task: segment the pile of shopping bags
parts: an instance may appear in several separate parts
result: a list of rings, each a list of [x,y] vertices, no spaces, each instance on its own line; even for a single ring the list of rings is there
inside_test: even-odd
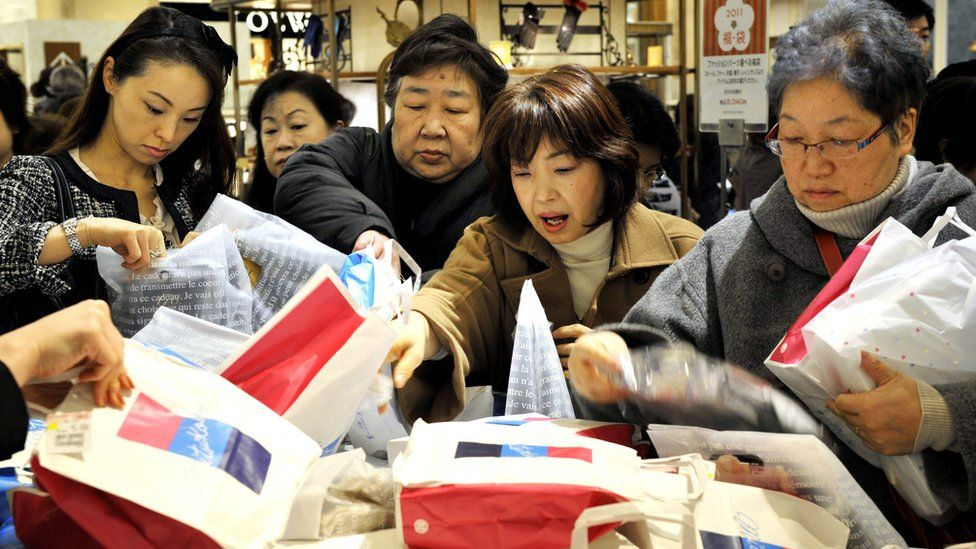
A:
[[[72,543],[131,547],[164,545],[223,546],[261,546],[280,538],[293,498],[310,466],[319,456],[333,453],[350,427],[396,335],[391,323],[405,311],[420,282],[402,279],[391,267],[378,276],[373,303],[358,303],[337,274],[349,259],[275,217],[262,214],[226,197],[219,197],[198,227],[204,231],[183,248],[175,249],[138,274],[122,270],[108,252],[99,250],[100,272],[109,284],[113,318],[127,336],[126,365],[138,389],[127,397],[124,410],[96,409],[85,386],[78,386],[48,420],[48,431],[32,465],[38,488],[13,490],[18,534],[25,543],[49,543],[55,534]],[[400,254],[417,277],[420,271],[404,251]]]

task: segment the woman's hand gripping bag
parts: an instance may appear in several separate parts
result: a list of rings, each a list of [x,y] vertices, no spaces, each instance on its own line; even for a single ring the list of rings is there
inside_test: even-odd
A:
[[[159,353],[129,340],[126,345],[126,367],[137,388],[126,398],[124,409],[94,408],[89,385],[77,385],[49,421],[48,432],[37,453],[41,467],[53,475],[93,489],[91,493],[114,503],[103,507],[108,514],[86,512],[92,508],[65,482],[48,483],[48,491],[57,486],[67,487],[60,493],[51,493],[55,501],[72,500],[59,507],[101,544],[111,546],[130,545],[108,535],[108,523],[124,523],[141,536],[140,542],[155,546],[167,539],[171,520],[193,529],[220,545],[234,547],[259,547],[273,544],[284,531],[293,499],[309,467],[322,452],[317,444],[293,425],[221,377],[203,370],[177,365]]]
[[[860,368],[860,351],[870,352],[894,370],[934,385],[976,380],[976,370],[970,357],[976,356],[976,340],[971,336],[976,327],[976,237],[971,236],[932,247],[938,235],[952,225],[972,236],[974,231],[960,221],[952,207],[921,238],[893,219],[887,220],[860,244],[803,313],[766,360],[766,365],[842,440],[866,460],[883,469],[892,485],[918,515],[937,525],[952,517],[951,506],[930,490],[919,455],[884,456],[868,448],[849,426],[825,408],[825,401],[846,391],[865,392],[877,386]]]
[[[639,487],[640,460],[632,449],[603,441],[561,432],[546,433],[505,425],[475,422],[425,423],[421,420],[414,425],[407,447],[396,459],[393,466],[397,493],[397,525],[402,541],[410,547],[447,548],[475,547],[542,548],[568,548],[575,520],[588,507],[638,499],[642,493]],[[612,525],[591,531],[593,539],[608,531]]]
[[[150,323],[156,311],[161,307],[166,307],[245,334],[252,334],[252,315],[253,297],[244,264],[227,227],[219,226],[205,232],[181,248],[169,249],[167,257],[154,259],[149,267],[134,272],[121,267],[121,258],[109,248],[100,247],[95,251],[99,274],[107,284],[113,321],[124,336],[131,337]]]

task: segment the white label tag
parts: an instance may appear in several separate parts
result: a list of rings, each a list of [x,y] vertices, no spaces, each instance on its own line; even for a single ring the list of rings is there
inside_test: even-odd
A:
[[[74,454],[91,451],[91,412],[77,412],[75,413],[52,414],[47,417],[46,451],[53,454]]]

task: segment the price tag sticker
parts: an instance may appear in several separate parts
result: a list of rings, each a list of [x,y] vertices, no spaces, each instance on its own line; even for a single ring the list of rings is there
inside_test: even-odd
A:
[[[74,413],[52,414],[47,417],[46,451],[53,454],[75,454],[90,451],[92,446],[91,419],[91,412],[78,412]]]

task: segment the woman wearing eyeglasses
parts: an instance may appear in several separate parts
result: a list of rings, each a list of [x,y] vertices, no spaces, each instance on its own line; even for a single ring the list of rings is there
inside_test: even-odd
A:
[[[617,356],[629,346],[653,340],[649,327],[694,344],[700,351],[729,360],[781,387],[776,378],[764,367],[764,359],[830,277],[824,256],[836,249],[845,258],[863,237],[890,215],[920,235],[950,206],[955,206],[966,223],[976,223],[976,195],[972,183],[952,168],[917,161],[909,154],[928,72],[914,36],[905,29],[903,21],[884,4],[871,0],[840,0],[814,13],[779,39],[769,85],[770,98],[780,120],[767,137],[769,148],[780,157],[784,173],[766,195],[752,202],[749,211],[734,214],[705,233],[697,247],[662,274],[649,291],[612,331],[598,331],[579,339],[568,362],[575,391],[593,403],[612,403],[621,399],[602,373],[619,368]],[[862,365],[880,384],[870,392],[841,396],[828,405],[873,448],[887,455],[924,453],[927,476],[934,490],[960,510],[972,511],[976,502],[976,383],[931,386],[896,373],[869,356]],[[939,544],[938,539],[921,540],[897,508],[884,474],[841,444],[840,458],[886,516],[913,546]],[[643,424],[653,421],[626,406],[625,417]],[[941,239],[964,237],[961,231],[944,231]]]

